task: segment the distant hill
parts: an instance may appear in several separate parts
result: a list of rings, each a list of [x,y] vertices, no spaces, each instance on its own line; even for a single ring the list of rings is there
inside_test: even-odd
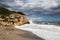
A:
[[[26,15],[24,13],[20,12],[11,11],[5,8],[1,7],[0,8],[0,14],[4,15],[8,15],[14,13],[18,13],[22,15]]]

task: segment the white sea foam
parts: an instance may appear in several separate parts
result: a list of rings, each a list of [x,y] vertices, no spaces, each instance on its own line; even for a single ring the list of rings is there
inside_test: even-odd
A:
[[[32,21],[30,21],[30,24],[26,24],[21,26],[14,26],[17,28],[23,30],[30,31],[38,36],[43,38],[47,40],[60,40],[60,27],[59,26],[51,25],[43,25],[39,24],[41,25],[35,24],[34,25]]]

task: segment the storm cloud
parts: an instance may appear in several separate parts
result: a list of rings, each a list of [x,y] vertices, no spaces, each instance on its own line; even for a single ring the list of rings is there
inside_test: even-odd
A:
[[[4,7],[10,10],[19,11],[25,12],[26,14],[30,14],[33,15],[31,14],[36,15],[38,12],[38,16],[39,14],[48,15],[60,15],[60,1],[58,0],[0,0],[0,6]]]

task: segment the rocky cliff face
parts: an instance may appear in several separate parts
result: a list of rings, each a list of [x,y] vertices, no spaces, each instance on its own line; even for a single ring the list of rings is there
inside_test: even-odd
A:
[[[0,27],[7,27],[18,26],[29,23],[29,22],[26,17],[25,14],[24,14],[21,12],[16,12],[10,11],[4,8],[0,8]]]

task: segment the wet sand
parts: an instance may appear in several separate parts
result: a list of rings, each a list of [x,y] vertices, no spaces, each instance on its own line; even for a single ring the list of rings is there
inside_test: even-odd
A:
[[[0,28],[0,40],[44,40],[44,39],[37,36],[31,32],[26,31],[17,29],[13,27],[8,28],[10,27],[6,28]]]

